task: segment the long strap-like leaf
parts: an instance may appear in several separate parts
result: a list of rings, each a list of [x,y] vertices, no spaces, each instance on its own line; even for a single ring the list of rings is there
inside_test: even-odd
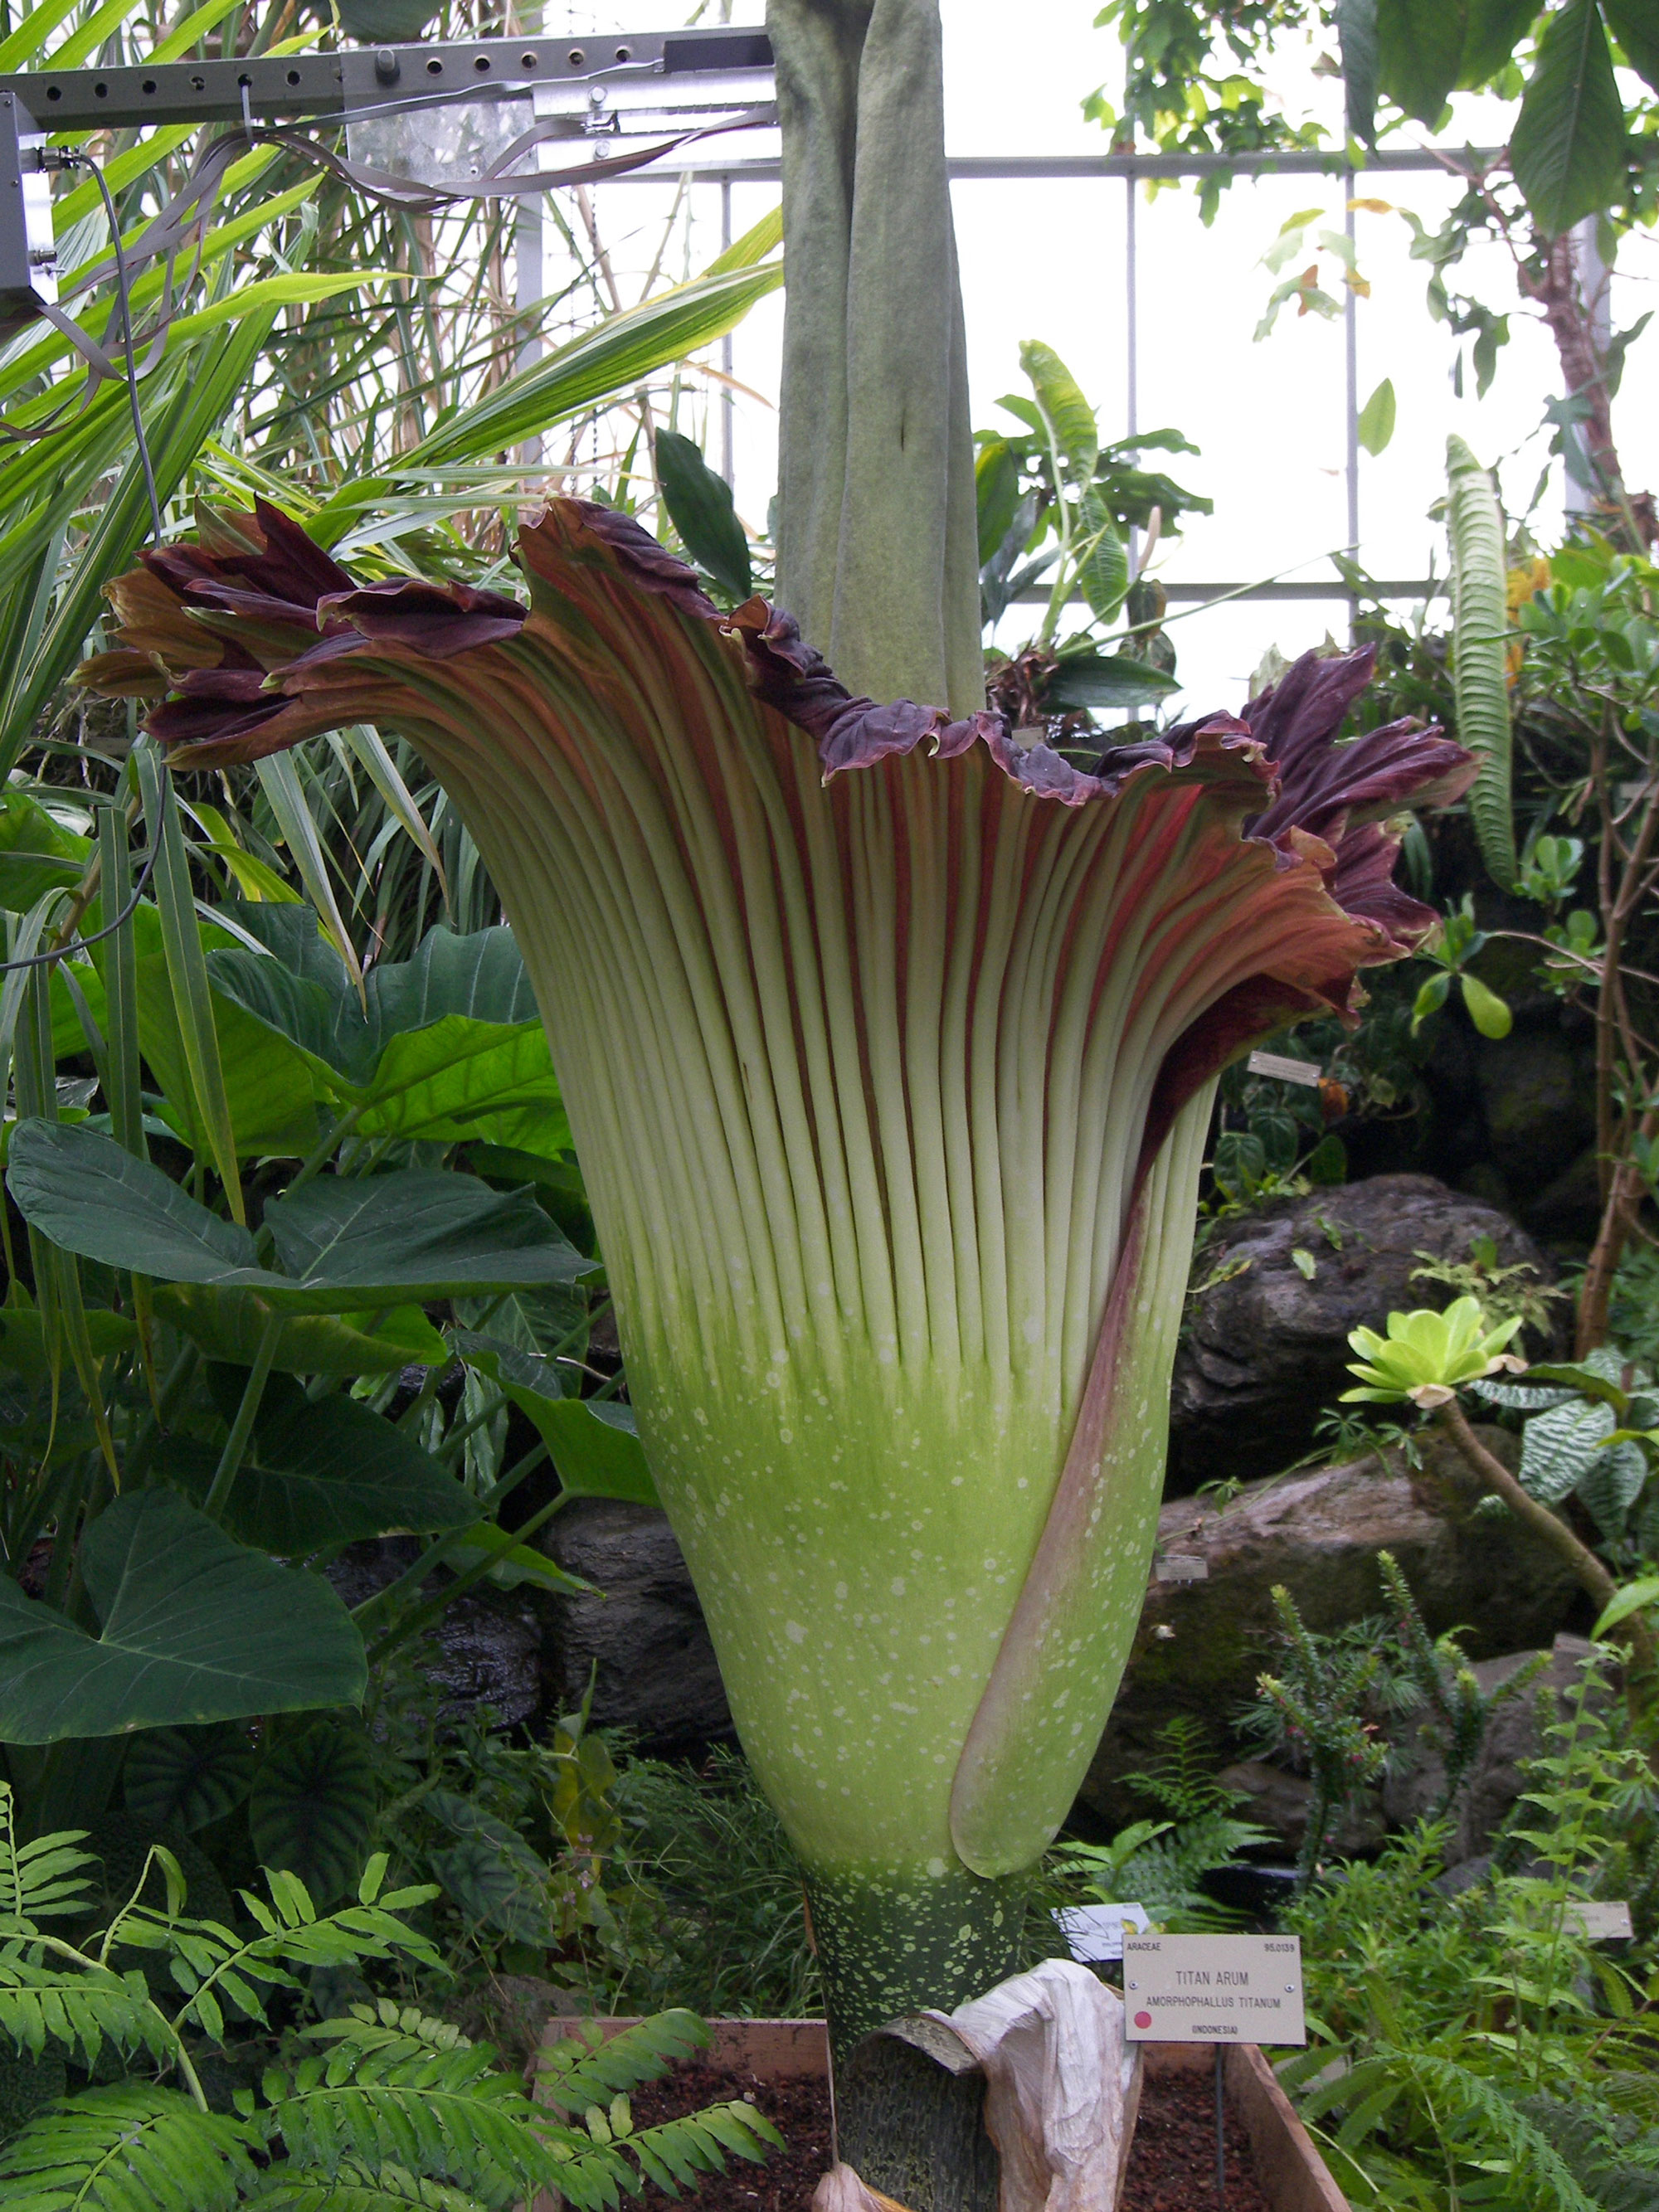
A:
[[[1449,522],[1453,564],[1454,674],[1459,740],[1482,763],[1468,802],[1482,856],[1492,880],[1507,891],[1517,884],[1517,865],[1510,795],[1511,728],[1505,660],[1509,643],[1504,529],[1492,482],[1464,441],[1454,435],[1448,440]]]

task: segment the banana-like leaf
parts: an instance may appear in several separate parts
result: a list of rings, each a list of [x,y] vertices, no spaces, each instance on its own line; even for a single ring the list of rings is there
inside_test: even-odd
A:
[[[1448,440],[1449,522],[1453,565],[1454,677],[1460,743],[1480,756],[1480,769],[1468,799],[1483,860],[1492,879],[1504,890],[1513,890],[1519,878],[1510,793],[1511,726],[1506,676],[1508,615],[1503,524],[1492,481],[1463,441],[1454,435]]]
[[[361,1636],[338,1599],[322,1579],[239,1545],[168,1488],[120,1495],[93,1523],[81,1541],[81,1569],[101,1628],[95,1638],[0,1577],[0,1738],[23,1745],[122,1734],[135,1729],[356,1703],[368,1680]]]
[[[1020,365],[1031,383],[1042,416],[1056,442],[1063,473],[1073,483],[1085,483],[1092,477],[1098,456],[1098,434],[1095,413],[1072,374],[1052,348],[1038,341],[1024,341],[1019,348]]]

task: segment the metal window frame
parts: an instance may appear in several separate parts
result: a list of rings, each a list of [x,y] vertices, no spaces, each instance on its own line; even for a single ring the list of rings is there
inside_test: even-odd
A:
[[[1491,161],[1495,149],[1382,149],[1352,161],[1347,150],[1230,155],[1091,155],[951,156],[946,163],[951,181],[1123,180],[1125,186],[1126,344],[1127,436],[1139,430],[1139,277],[1136,214],[1138,185],[1144,181],[1224,175],[1250,179],[1284,174],[1323,175],[1341,181],[1345,201],[1352,200],[1359,177],[1370,173],[1433,173],[1456,174],[1462,163]],[[1166,596],[1174,604],[1206,605],[1225,599],[1321,603],[1348,608],[1351,629],[1358,612],[1358,597],[1340,582],[1252,582],[1243,580],[1165,583]],[[678,155],[613,183],[645,184],[684,175],[721,188],[724,237],[729,235],[731,191],[738,183],[775,184],[781,180],[781,163],[776,156],[709,163]],[[1348,552],[1357,556],[1360,544],[1358,301],[1350,289],[1344,304],[1345,395],[1345,483]],[[1376,598],[1427,600],[1445,594],[1443,579],[1377,580],[1372,586]],[[731,431],[723,417],[723,457],[730,482]],[[1035,590],[1018,595],[1021,602],[1047,603],[1048,593]],[[1353,236],[1353,212],[1345,210],[1345,228]]]

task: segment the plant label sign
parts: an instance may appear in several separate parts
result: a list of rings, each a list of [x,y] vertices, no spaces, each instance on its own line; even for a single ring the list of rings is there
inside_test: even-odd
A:
[[[1126,1929],[1122,1941],[1127,2039],[1133,2041],[1302,2045],[1306,2043],[1299,1939],[1286,1936],[1131,1934]]]
[[[1082,1963],[1115,1962],[1122,1959],[1125,1931],[1147,1931],[1151,1923],[1146,1907],[1137,1902],[1115,1903],[1058,1909],[1054,1917],[1073,1959]]]
[[[1255,1050],[1249,1054],[1246,1065],[1249,1073],[1283,1081],[1314,1087],[1319,1084],[1322,1071],[1318,1064],[1266,1051]]]
[[[1565,1915],[1584,1939],[1592,1942],[1629,1939],[1633,1936],[1631,1906],[1627,1901],[1573,1900],[1566,1904]]]
[[[1189,1583],[1208,1579],[1207,1560],[1203,1555],[1165,1553],[1156,1558],[1154,1564],[1154,1581],[1161,1583]]]

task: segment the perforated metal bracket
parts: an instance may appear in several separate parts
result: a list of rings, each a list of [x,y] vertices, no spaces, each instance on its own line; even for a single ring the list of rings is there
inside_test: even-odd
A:
[[[24,106],[37,127],[52,132],[241,120],[246,112],[259,123],[347,115],[408,100],[521,98],[546,83],[620,83],[638,78],[655,79],[666,96],[665,79],[771,69],[771,49],[763,32],[741,27],[561,39],[532,38],[359,47],[337,52],[56,71],[48,69],[0,77],[0,89]]]

